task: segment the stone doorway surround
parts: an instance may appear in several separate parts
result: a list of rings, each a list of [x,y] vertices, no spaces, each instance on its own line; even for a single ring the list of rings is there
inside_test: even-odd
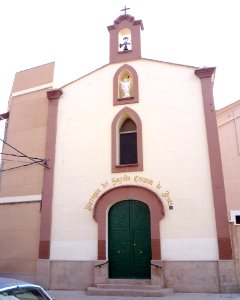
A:
[[[107,191],[102,195],[98,199],[94,207],[93,213],[93,217],[98,224],[98,260],[106,260],[106,249],[107,245],[106,240],[106,230],[107,222],[106,218],[109,208],[114,204],[123,200],[131,199],[135,199],[143,202],[149,207],[150,213],[151,238],[152,258],[154,260],[161,260],[160,243],[160,231],[159,222],[165,216],[163,204],[159,196],[152,191],[146,188],[138,186],[132,185],[127,185],[114,188]]]
[[[134,199],[144,202],[148,206],[150,211],[151,241],[152,252],[151,271],[151,284],[158,285],[163,287],[163,277],[160,244],[160,231],[159,222],[165,216],[163,204],[159,196],[152,191],[146,188],[134,185],[127,185],[114,188],[109,190],[99,197],[94,207],[93,216],[98,224],[98,259],[95,263],[94,268],[94,282],[95,284],[108,282],[108,262],[106,254],[107,241],[106,236],[107,221],[106,217],[111,206],[123,200]]]

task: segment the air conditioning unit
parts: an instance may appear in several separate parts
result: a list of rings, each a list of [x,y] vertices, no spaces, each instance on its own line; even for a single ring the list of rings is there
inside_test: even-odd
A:
[[[236,225],[240,225],[240,210],[233,210],[235,211],[230,211],[230,222],[232,222]]]

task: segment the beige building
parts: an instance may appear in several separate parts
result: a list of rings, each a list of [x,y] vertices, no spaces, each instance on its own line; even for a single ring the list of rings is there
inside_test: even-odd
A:
[[[226,195],[228,214],[232,240],[233,252],[236,265],[236,271],[239,279],[240,277],[240,195],[240,126],[240,100],[217,111],[217,121],[220,144],[224,179]]]
[[[16,74],[12,90],[9,106],[9,113],[2,115],[4,119],[8,119],[5,135],[5,143],[3,149],[0,184],[0,233],[1,239],[0,264],[0,273],[12,274],[28,280],[34,279],[36,272],[36,263],[38,258],[42,192],[43,186],[44,164],[46,141],[48,107],[47,90],[52,87],[54,66],[54,62],[46,65],[27,70]]]
[[[140,282],[146,285],[157,285],[161,288],[171,288],[179,292],[236,292],[239,280],[236,274],[236,261],[233,256],[223,179],[221,160],[212,92],[215,68],[198,68],[141,58],[140,34],[144,23],[126,14],[118,17],[108,29],[110,36],[110,63],[58,89],[51,89],[53,82],[54,62],[15,74],[9,113],[4,116],[8,121],[2,159],[0,202],[0,235],[4,245],[0,254],[0,273],[35,281],[50,289],[62,289],[83,290],[99,283],[106,283],[118,280],[130,283]]]

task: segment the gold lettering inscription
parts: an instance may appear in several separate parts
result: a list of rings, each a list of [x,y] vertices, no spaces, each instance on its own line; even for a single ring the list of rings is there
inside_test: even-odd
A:
[[[101,184],[101,185],[103,189],[109,187],[109,184],[107,180],[106,182]]]
[[[90,201],[93,201],[97,198],[101,191],[99,187],[93,194],[90,199]]]
[[[119,184],[125,181],[130,181],[130,176],[124,175],[125,176],[117,177],[113,177],[111,180],[113,185]]]
[[[162,196],[163,197],[164,197],[166,201],[167,201],[169,206],[173,206],[173,202],[171,198],[170,199],[169,191],[165,191],[167,192],[161,194]]]
[[[90,198],[86,206],[85,205],[85,209],[89,209],[87,210],[92,211],[92,206],[94,201],[98,196],[101,192],[100,188],[96,189],[95,191]]]
[[[92,211],[92,203],[88,202],[86,206],[85,205],[85,209],[90,210],[88,211]]]
[[[136,176],[135,175],[134,180],[136,183],[140,183],[141,182],[146,184],[151,185],[153,184],[153,180],[146,178],[138,176]]]
[[[155,182],[151,179],[146,177],[142,177],[137,175],[133,177],[129,176],[131,175],[126,175],[111,178],[111,180],[107,181],[107,180],[99,185],[100,187],[96,189],[89,199],[87,205],[86,203],[85,209],[86,209],[92,212],[94,203],[98,198],[100,194],[104,189],[108,189],[112,187],[112,186],[119,185],[128,181],[130,181],[134,182],[138,184],[144,184],[155,187],[155,189],[160,190],[162,187],[160,183],[160,181]],[[169,209],[173,209],[173,202],[168,191],[161,193],[161,195],[167,202],[169,206]]]

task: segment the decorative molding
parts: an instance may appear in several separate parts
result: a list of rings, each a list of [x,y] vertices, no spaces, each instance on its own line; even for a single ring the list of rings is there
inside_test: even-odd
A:
[[[7,113],[0,114],[0,121],[6,119],[10,118],[9,117],[9,112],[5,112]]]
[[[135,22],[135,18],[132,16],[128,14],[122,14],[124,15],[120,15],[114,22],[114,24],[107,27],[109,31],[116,28],[122,21],[126,20],[134,25],[140,25],[141,29],[144,30],[143,24],[142,20],[136,20]]]
[[[62,93],[63,93],[61,89],[53,89],[48,91],[47,92],[47,96],[48,100],[57,100],[61,97]]]
[[[12,93],[12,95],[10,96],[14,97],[26,94],[37,91],[45,89],[50,88],[53,86],[53,82],[45,84],[42,85],[27,89]]]
[[[0,204],[5,203],[11,203],[26,202],[41,201],[42,197],[42,195],[40,194],[38,195],[28,195],[22,196],[6,197],[0,197]]]
[[[234,111],[231,112],[223,114],[225,115],[217,116],[217,126],[220,127],[232,121],[235,121],[235,123],[237,119],[240,118],[240,114],[236,116]]]
[[[201,68],[196,70],[195,71],[196,76],[200,78],[201,80],[201,78],[212,77],[212,76],[215,72],[216,68],[214,67],[203,67],[205,68]]]

